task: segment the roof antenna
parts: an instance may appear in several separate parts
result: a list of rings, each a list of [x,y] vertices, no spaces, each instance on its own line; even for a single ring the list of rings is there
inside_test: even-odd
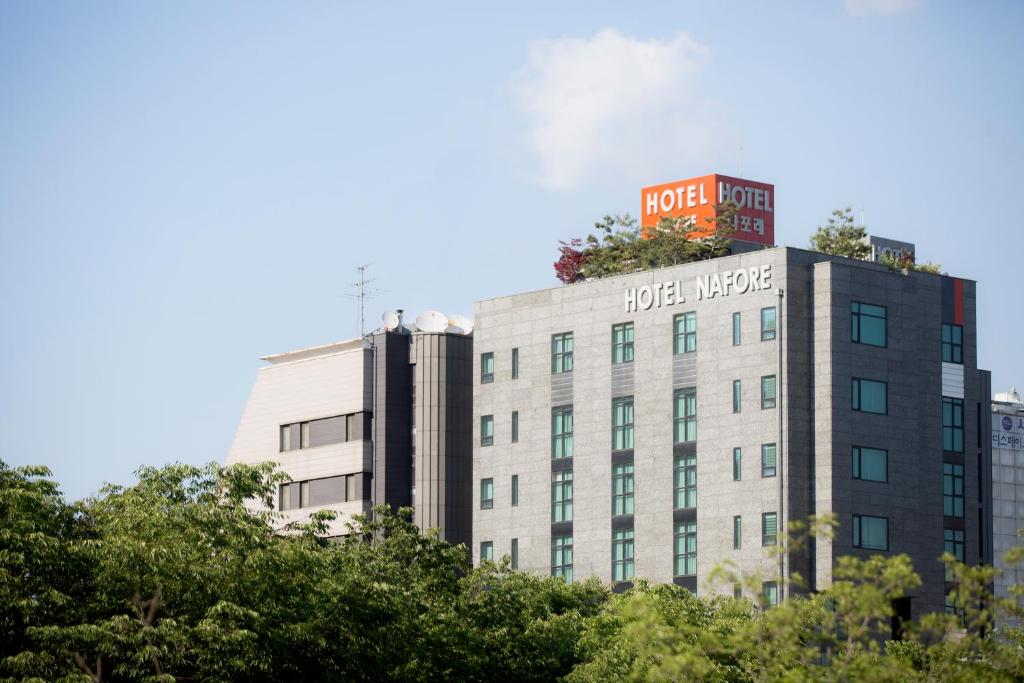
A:
[[[359,274],[359,280],[349,286],[356,290],[355,294],[347,295],[348,298],[353,298],[357,300],[358,314],[358,324],[360,337],[365,336],[365,308],[366,300],[373,298],[381,292],[378,289],[367,286],[376,280],[376,278],[366,278],[366,272],[373,263],[369,263],[356,267]]]

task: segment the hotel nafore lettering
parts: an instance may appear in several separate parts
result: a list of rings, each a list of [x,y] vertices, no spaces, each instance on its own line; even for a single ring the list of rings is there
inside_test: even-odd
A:
[[[769,289],[771,285],[771,264],[766,264],[761,266],[732,270],[695,277],[696,300],[700,301],[725,296]],[[626,313],[684,303],[686,299],[683,290],[683,280],[669,280],[659,283],[629,288],[624,291],[625,309]]]

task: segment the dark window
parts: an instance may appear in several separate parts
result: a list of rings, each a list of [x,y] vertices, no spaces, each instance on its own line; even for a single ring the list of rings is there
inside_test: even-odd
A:
[[[613,398],[612,405],[612,450],[626,450],[634,448],[634,414],[632,397]]]
[[[732,343],[735,347],[741,344],[741,313],[735,311],[732,315]]]
[[[777,521],[777,512],[762,513],[762,523],[761,528],[762,542],[762,546],[771,546],[777,544],[777,536],[778,532]]]
[[[776,337],[776,307],[761,308],[761,340],[764,341],[774,340]]]
[[[945,516],[964,518],[964,465],[949,463],[943,463],[943,504]]]
[[[356,493],[356,478],[362,474],[349,474],[303,481],[286,483],[279,486],[279,510],[283,511],[302,508],[334,504],[357,500]]]
[[[480,486],[480,509],[492,509],[494,504],[494,493],[493,478],[481,479]]]
[[[552,575],[564,579],[567,583],[571,583],[573,579],[573,537],[570,535],[557,535],[552,537],[552,558],[551,563],[552,571]]]
[[[852,305],[852,342],[862,344],[883,347],[887,346],[887,312],[885,307],[854,301]]]
[[[737,379],[732,382],[732,407],[733,413],[737,413],[741,412],[742,389],[741,380]]]
[[[489,352],[481,354],[481,383],[489,383],[494,381],[494,356],[493,352]]]
[[[733,450],[733,481],[742,481],[742,449],[736,446]]]
[[[511,538],[510,563],[510,568],[514,570],[518,569],[518,538]]]
[[[634,358],[634,327],[632,322],[617,324],[612,326],[612,363],[616,364],[632,362]]]
[[[573,332],[557,334],[552,336],[552,373],[556,374],[573,371]]]
[[[733,516],[733,545],[734,549],[742,549],[742,516]]]
[[[634,476],[632,464],[620,464],[612,467],[612,514],[616,516],[634,514]]]
[[[761,376],[761,409],[772,409],[776,407],[776,375]]]
[[[485,541],[480,543],[480,557],[481,561],[487,560],[488,561],[493,561],[493,541]]]
[[[852,408],[856,411],[880,414],[887,414],[887,383],[859,378],[852,378]]]
[[[761,449],[761,457],[762,477],[776,477],[777,470],[776,443],[769,444],[762,444]]]
[[[674,316],[674,340],[673,347],[675,355],[693,352],[696,350],[696,312],[688,312]]]
[[[360,427],[365,418],[365,413],[356,413],[287,424],[280,426],[280,435],[279,450],[283,452],[357,440],[361,440],[363,431]]]
[[[481,418],[481,446],[489,446],[493,445],[494,437],[494,422],[493,415],[483,415]]]
[[[696,507],[697,486],[696,481],[696,457],[692,455],[680,455],[674,457],[674,508],[679,509]]]
[[[762,595],[763,603],[766,607],[770,607],[778,605],[778,585],[776,581],[767,581],[762,583]]]
[[[945,451],[964,452],[964,409],[963,400],[958,398],[942,397],[943,425],[943,447]]]
[[[514,507],[518,506],[519,502],[519,475],[512,475],[511,480],[511,506]]]
[[[853,514],[853,546],[859,548],[886,551],[888,550],[888,519],[883,517],[866,516]]]
[[[692,442],[696,440],[696,388],[675,389],[673,414],[674,426],[674,443]]]
[[[956,529],[944,529],[944,548],[945,552],[951,554],[957,562],[963,563],[965,555],[964,548],[965,531]],[[945,566],[945,581],[949,582],[954,580],[954,574],[951,567]]]
[[[887,482],[887,451],[882,449],[859,447],[853,447],[852,456],[852,478],[866,481]]]
[[[511,418],[511,439],[512,443],[517,443],[519,440],[519,416],[518,411],[513,411]]]
[[[946,324],[942,324],[942,358],[943,362],[963,364],[963,327],[960,325]]]
[[[572,457],[573,453],[573,409],[571,405],[552,408],[552,458],[557,459],[565,457]]]
[[[573,521],[573,472],[569,471],[558,471],[552,473],[552,522],[562,522]]]
[[[696,576],[697,548],[697,526],[695,521],[688,521],[675,523],[674,573],[675,577]]]
[[[513,347],[511,357],[511,379],[518,379],[519,375],[519,349]]]

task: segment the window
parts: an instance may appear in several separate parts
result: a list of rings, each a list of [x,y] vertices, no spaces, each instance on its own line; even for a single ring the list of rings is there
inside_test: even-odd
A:
[[[858,548],[888,551],[888,518],[853,514],[853,546]]]
[[[518,569],[518,538],[511,538],[510,561],[510,568],[514,570]]]
[[[696,483],[696,457],[692,455],[680,455],[674,457],[674,508],[679,509],[696,507],[697,488]]]
[[[732,345],[737,346],[741,344],[741,313],[735,311],[732,315]]]
[[[552,537],[551,570],[553,576],[560,577],[568,583],[571,583],[573,579],[573,539],[572,535],[557,535]]]
[[[774,581],[767,581],[762,583],[762,596],[764,605],[769,607],[778,605],[778,584]]]
[[[552,522],[563,522],[572,521],[573,483],[573,471],[559,471],[552,473]]]
[[[777,472],[776,453],[776,443],[762,444],[761,449],[761,457],[762,477],[775,477]]]
[[[485,560],[489,561],[493,561],[493,541],[485,541],[480,543],[480,556],[481,562]]]
[[[964,466],[959,464],[943,463],[943,507],[945,516],[963,518],[964,514]]]
[[[696,440],[696,388],[692,388],[678,389],[674,391],[674,443],[692,442]]]
[[[490,352],[481,354],[481,383],[491,383],[494,379],[494,356],[493,352]]]
[[[316,506],[327,505],[357,500],[356,486],[356,480],[359,474],[351,474],[287,483],[279,485],[278,509],[282,511]]]
[[[733,516],[733,545],[734,549],[742,549],[742,516]]]
[[[951,529],[944,529],[944,546],[945,552],[951,554],[957,562],[964,563],[964,543],[965,533],[963,530]],[[945,568],[945,581],[950,582],[955,578],[952,569],[947,565]]]
[[[695,520],[687,522],[679,522],[675,524],[674,573],[675,577],[696,576],[697,546],[697,528]]]
[[[283,452],[363,439],[363,424],[365,417],[363,413],[355,413],[281,425],[279,429],[280,438],[279,443],[279,452]]]
[[[511,417],[511,442],[516,444],[519,440],[519,416],[518,411],[513,411]]]
[[[883,347],[887,346],[887,311],[885,307],[853,301],[851,305],[852,342],[862,344]]]
[[[612,515],[632,515],[634,511],[634,477],[632,464],[613,465],[612,482]]]
[[[612,434],[612,450],[627,450],[634,448],[633,432],[633,423],[634,419],[633,410],[633,397],[627,397],[612,399],[612,410],[613,425]]]
[[[858,378],[852,378],[852,405],[854,411],[882,414],[887,414],[887,383]]]
[[[945,324],[942,324],[942,358],[943,362],[962,364],[963,360],[962,343],[963,345],[963,329],[962,325]]]
[[[776,307],[761,308],[761,341],[768,341],[776,339]]]
[[[573,371],[573,332],[558,334],[552,336],[552,373],[557,374]]]
[[[485,415],[481,417],[481,446],[489,446],[493,445],[494,435],[494,422],[493,415]]]
[[[742,449],[736,446],[733,450],[733,481],[741,481],[742,477]]]
[[[732,409],[733,413],[737,413],[741,412],[742,387],[741,380],[737,379],[732,382]]]
[[[511,379],[519,379],[519,348],[513,348],[511,355]]]
[[[761,409],[772,409],[776,407],[776,375],[761,376]]]
[[[674,316],[674,355],[693,352],[696,350],[696,312],[688,312]]]
[[[964,449],[964,413],[963,400],[958,398],[943,397],[943,450],[963,453]]]
[[[634,327],[632,322],[613,325],[612,330],[612,363],[616,364],[632,362],[634,358],[634,349],[633,345],[634,337]]]
[[[761,528],[762,542],[762,546],[771,546],[777,544],[777,513],[772,512],[762,514],[762,523]]]
[[[494,504],[494,493],[493,478],[483,478],[480,483],[480,505],[481,509],[492,509]]]
[[[573,453],[573,409],[571,405],[552,408],[552,455],[553,459],[572,457]]]
[[[634,533],[633,529],[613,531],[613,582],[630,581],[634,575]]]
[[[516,474],[511,476],[511,506],[514,507],[518,506],[519,502],[519,476]]]
[[[868,481],[887,482],[887,451],[882,449],[859,447],[853,447],[852,464],[852,478]]]

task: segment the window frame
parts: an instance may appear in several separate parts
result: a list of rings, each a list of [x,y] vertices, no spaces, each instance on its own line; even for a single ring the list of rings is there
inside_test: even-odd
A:
[[[941,323],[941,329],[942,351],[942,362],[963,365],[963,325],[959,325],[952,323]],[[949,338],[947,341],[947,330],[949,333]]]
[[[680,454],[673,457],[673,509],[694,509],[697,505],[696,454]]]
[[[511,443],[519,443],[519,414],[518,410],[513,410],[511,416]]]
[[[762,478],[766,478],[777,477],[778,471],[777,442],[765,443],[761,445],[761,474]],[[768,460],[769,448],[771,457],[771,465],[768,464]]]
[[[965,530],[945,527],[944,530],[944,552],[952,555],[957,562],[964,563],[965,559]],[[954,579],[954,575],[950,566],[944,565],[944,580],[951,583]]]
[[[573,457],[573,404],[552,407],[551,417],[551,454],[552,460],[556,460]],[[560,422],[562,428],[561,432],[556,429]]]
[[[887,306],[858,301],[851,301],[851,342],[863,345],[881,348],[887,348],[888,335],[887,324]],[[864,340],[864,322],[863,317],[882,321],[882,344]],[[862,307],[869,307],[875,309],[881,309],[883,315],[879,315],[865,311]]]
[[[519,378],[519,347],[514,347],[511,352],[511,379],[515,380]]]
[[[674,578],[693,577],[697,576],[697,520],[677,521],[674,526],[673,567],[673,574]]]
[[[760,321],[761,325],[760,332],[761,342],[772,341],[777,338],[777,322],[778,314],[776,306],[762,308],[760,314]],[[765,314],[770,313],[770,316]]]
[[[494,484],[493,477],[480,478],[480,485],[479,489],[480,493],[480,509],[485,510],[494,509]]]
[[[778,605],[778,581],[762,581],[762,591],[761,595],[763,603],[766,607],[774,607]]]
[[[742,379],[734,379],[732,383],[732,410],[733,414],[739,414],[742,410]]]
[[[777,395],[778,389],[777,376],[774,374],[761,376],[761,410],[771,409],[775,409],[777,405]],[[772,388],[770,397],[766,395],[766,384],[769,380]]]
[[[511,501],[510,507],[517,507],[519,504],[519,475],[514,473],[511,477],[511,489],[510,493]]]
[[[732,346],[740,346],[742,339],[742,321],[741,312],[732,312]]]
[[[480,354],[480,371],[481,369],[480,380],[480,384],[493,383],[495,375],[495,365],[494,352],[485,352]]]
[[[949,452],[964,453],[965,431],[964,399],[954,397],[942,396],[942,405],[943,450]],[[947,406],[949,407],[948,416],[951,420],[947,424]]]
[[[551,546],[551,575],[562,578],[566,583],[572,583],[573,579],[573,534],[556,534],[552,535]]]
[[[687,311],[673,316],[673,355],[681,355],[689,353],[694,353],[697,349],[697,340],[696,311]]]
[[[673,443],[690,443],[696,441],[697,412],[697,396],[696,387],[685,387],[673,390]]]
[[[493,541],[482,541],[480,544],[480,561],[489,561],[493,562]]]
[[[888,450],[872,447],[853,445],[851,453],[851,477],[856,480],[879,483],[888,483]],[[865,451],[878,453],[882,453],[882,458],[884,473],[884,479],[877,479],[864,476],[864,467],[863,463]]]
[[[631,581],[635,575],[635,534],[632,528],[613,530],[612,539],[612,579],[614,583],[621,583]]]
[[[882,415],[888,415],[888,382],[875,380],[859,377],[851,377],[851,405],[853,411],[869,414]],[[883,386],[884,407],[882,411],[868,410],[863,407],[863,383],[877,384]]]
[[[612,466],[612,516],[634,515],[635,496],[634,465],[630,463],[622,463]]]
[[[551,523],[568,522],[573,521],[573,470],[558,470],[551,473]]]
[[[495,429],[494,424],[494,418],[493,413],[489,415],[481,415],[480,420],[480,447],[488,447],[493,446]]]
[[[611,445],[612,451],[632,450],[634,446],[634,429],[635,417],[633,396],[624,396],[612,398],[612,424]]]
[[[860,549],[888,552],[890,547],[889,536],[889,519],[886,517],[853,513],[852,517],[853,547]],[[885,547],[869,546],[864,545],[864,536],[863,529],[865,520],[882,520],[885,524]]]
[[[965,518],[965,468],[963,464],[955,463],[943,463],[943,516],[961,519]]]
[[[572,372],[574,367],[573,358],[574,348],[573,331],[553,334],[551,338],[551,360],[552,374],[562,374]]]
[[[742,481],[742,447],[733,447],[733,481],[735,482]]]
[[[733,549],[736,550],[742,549],[742,515],[735,515],[733,518]]]
[[[612,325],[612,364],[615,365],[634,362],[634,323],[629,321]]]
[[[761,543],[762,547],[768,547],[778,545],[778,520],[777,511],[761,513]],[[772,534],[768,532],[768,523],[769,519],[772,521],[775,530]]]

